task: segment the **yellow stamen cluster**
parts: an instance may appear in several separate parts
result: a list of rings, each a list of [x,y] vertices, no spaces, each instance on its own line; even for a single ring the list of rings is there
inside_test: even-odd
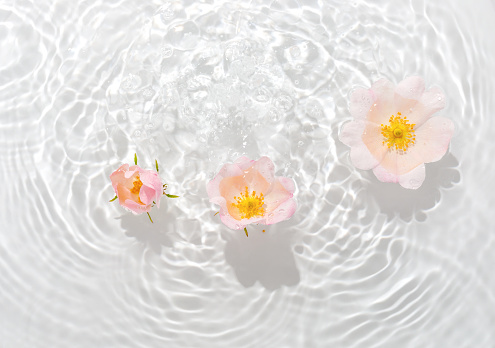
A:
[[[265,212],[264,203],[264,199],[263,192],[256,196],[256,191],[252,191],[250,195],[247,188],[249,187],[245,187],[245,193],[241,192],[240,197],[235,196],[234,198],[237,203],[232,203],[232,206],[237,207],[243,219],[249,219],[253,217],[260,217],[264,216]]]
[[[388,146],[389,149],[393,147],[397,150],[400,150],[404,152],[408,149],[408,147],[415,143],[415,135],[414,128],[415,124],[409,124],[407,118],[408,117],[401,117],[401,113],[399,111],[396,116],[392,115],[389,119],[389,125],[381,124],[381,133],[384,137],[383,144]]]
[[[130,190],[131,193],[135,194],[139,194],[141,188],[143,184],[138,174],[133,182],[133,186]]]

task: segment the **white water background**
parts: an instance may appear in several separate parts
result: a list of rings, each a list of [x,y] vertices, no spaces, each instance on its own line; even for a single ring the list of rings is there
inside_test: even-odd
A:
[[[468,2],[405,0],[394,1],[290,0],[268,1],[138,1],[0,0],[0,347],[399,347],[495,347],[495,267],[494,178],[495,4],[485,0]],[[349,149],[338,141],[339,128],[349,119],[348,102],[352,89],[385,77],[397,83],[410,74],[424,76],[427,86],[440,85],[448,99],[447,107],[438,114],[451,118],[457,127],[449,151],[441,161],[427,165],[425,183],[416,192],[376,181],[372,173],[355,169],[349,161]],[[250,227],[250,237],[223,226],[208,199],[205,186],[223,164],[243,155],[272,158],[279,174],[296,180],[298,209],[290,220],[268,227]],[[156,158],[169,193],[182,196],[175,200],[164,198],[161,207],[152,211],[153,225],[146,215],[135,216],[108,200],[114,196],[108,176],[122,163],[131,163],[136,151],[141,165],[151,169]]]

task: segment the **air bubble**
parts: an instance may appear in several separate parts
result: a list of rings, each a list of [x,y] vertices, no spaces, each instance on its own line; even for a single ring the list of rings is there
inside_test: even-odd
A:
[[[127,75],[122,81],[121,86],[124,90],[134,90],[138,88],[141,84],[142,81],[140,77],[136,75],[132,74]]]
[[[174,51],[172,47],[168,46],[162,46],[160,50],[163,58],[168,58],[172,56]]]

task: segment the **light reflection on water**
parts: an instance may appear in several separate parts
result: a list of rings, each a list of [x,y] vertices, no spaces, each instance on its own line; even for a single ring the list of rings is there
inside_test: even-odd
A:
[[[2,181],[0,252],[0,342],[7,347],[92,347],[96,346],[169,347],[400,347],[490,347],[495,345],[495,278],[492,271],[495,226],[490,215],[494,200],[491,130],[494,105],[492,96],[495,46],[490,37],[493,4],[480,2],[478,8],[460,8],[458,3],[345,1],[199,2],[136,2],[131,0],[111,3],[23,2],[0,9],[0,177]],[[396,82],[411,74],[424,75],[427,86],[440,85],[450,99],[442,115],[452,118],[457,128],[449,153],[439,162],[427,165],[425,182],[417,192],[378,182],[371,173],[354,169],[349,160],[348,148],[338,141],[338,130],[349,119],[348,94],[355,86],[368,86],[380,76]],[[266,228],[252,227],[249,238],[223,226],[208,202],[205,185],[222,164],[243,155],[272,157],[278,174],[295,179],[298,210],[290,220]],[[156,157],[170,192],[182,196],[176,200],[164,199],[162,207],[152,212],[155,223],[151,225],[146,215],[134,216],[108,201],[113,196],[108,175],[123,162],[130,162],[136,151],[141,165],[151,168]]]

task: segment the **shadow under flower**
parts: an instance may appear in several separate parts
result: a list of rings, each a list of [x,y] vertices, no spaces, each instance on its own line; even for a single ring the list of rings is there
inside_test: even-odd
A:
[[[244,231],[233,231],[229,234],[225,250],[226,261],[232,266],[239,281],[245,287],[251,287],[258,281],[268,290],[275,290],[283,286],[294,286],[300,282],[300,276],[291,246],[290,242],[291,238],[287,231],[280,231],[280,227],[270,226],[262,226],[253,228],[248,226],[249,233],[249,237],[245,236]],[[261,232],[263,227],[268,231],[264,233]]]
[[[171,212],[161,212],[157,209],[153,209],[150,213],[153,220],[153,224],[149,219],[147,214],[135,215],[131,213],[127,213],[119,218],[121,221],[121,225],[125,232],[126,236],[136,239],[140,243],[146,248],[160,255],[162,247],[171,247],[178,236],[174,233],[175,229],[174,225],[176,218]]]
[[[450,188],[460,181],[460,173],[457,168],[459,164],[458,160],[449,152],[440,161],[426,164],[426,177],[421,187],[416,190],[412,190],[403,188],[398,184],[393,184],[380,182],[370,170],[372,178],[368,186],[364,191],[374,201],[378,204],[382,212],[388,216],[388,218],[392,218],[398,214],[400,218],[406,221],[411,221],[413,218],[419,221],[425,221],[427,217],[424,212],[433,208],[440,201],[442,188]]]

